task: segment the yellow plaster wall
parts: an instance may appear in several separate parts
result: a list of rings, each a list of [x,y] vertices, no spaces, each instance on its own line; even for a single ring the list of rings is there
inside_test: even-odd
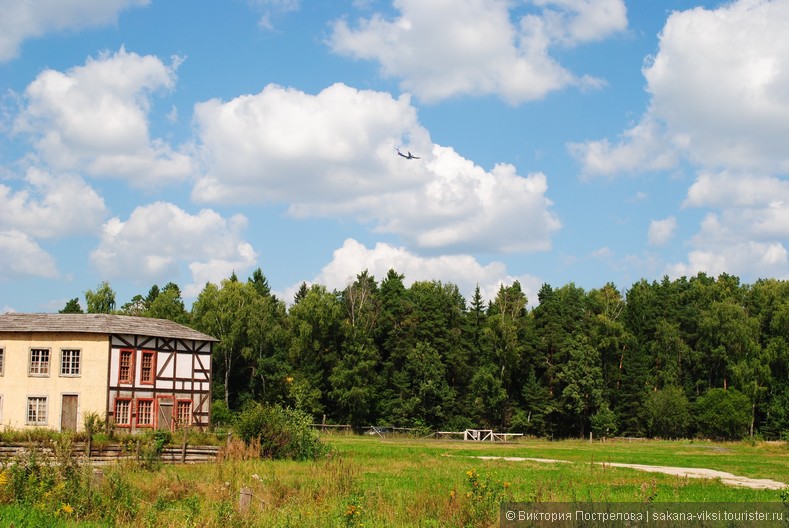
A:
[[[22,429],[35,427],[26,424],[28,396],[47,396],[48,408],[47,412],[48,428],[60,431],[62,394],[78,394],[77,429],[83,430],[82,421],[84,413],[93,411],[104,417],[106,412],[109,351],[109,339],[107,335],[76,333],[0,333],[0,348],[4,349],[4,373],[0,378],[0,394],[2,398],[2,417],[0,424],[2,428]],[[50,348],[50,371],[47,377],[28,376],[30,348]],[[61,349],[81,349],[80,377],[60,377]]]

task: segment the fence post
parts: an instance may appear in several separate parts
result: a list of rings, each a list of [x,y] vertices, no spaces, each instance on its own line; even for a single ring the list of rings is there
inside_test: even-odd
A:
[[[240,488],[239,501],[239,511],[242,513],[247,512],[251,504],[252,492],[251,488],[245,487]]]
[[[183,440],[181,454],[181,463],[184,464],[186,463],[187,447],[187,427],[183,428]]]

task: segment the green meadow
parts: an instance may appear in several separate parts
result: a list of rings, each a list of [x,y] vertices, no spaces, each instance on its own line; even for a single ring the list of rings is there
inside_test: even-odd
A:
[[[143,469],[129,463],[103,467],[104,477],[97,483],[90,468],[66,468],[28,464],[29,471],[6,469],[2,473],[0,525],[17,527],[38,526],[262,527],[297,527],[355,526],[378,527],[499,526],[498,506],[503,501],[580,502],[786,502],[787,492],[732,487],[715,480],[694,479],[606,466],[611,462],[717,469],[741,476],[789,482],[789,449],[782,443],[716,443],[704,441],[670,441],[608,442],[524,440],[505,444],[478,443],[444,440],[363,436],[327,436],[322,439],[332,447],[328,457],[314,462],[275,461],[247,458],[244,449],[230,450],[222,460],[209,464]],[[484,460],[479,456],[556,459],[568,462]],[[239,504],[242,493],[249,499],[248,507]],[[21,489],[28,490],[19,497],[12,493]]]

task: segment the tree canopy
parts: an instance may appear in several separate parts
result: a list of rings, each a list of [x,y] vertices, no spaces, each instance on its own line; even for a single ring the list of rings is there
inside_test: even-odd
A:
[[[217,284],[208,283],[188,311],[176,284],[153,285],[146,295],[137,295],[115,313],[171,319],[218,337],[213,360],[215,397],[232,410],[251,402],[278,403],[306,413],[316,420],[360,426],[375,424],[452,429],[482,426],[549,437],[615,434],[678,437],[696,434],[728,439],[757,434],[774,439],[789,434],[789,282],[768,278],[747,286],[731,275],[683,277],[650,282],[641,279],[624,292],[611,283],[588,292],[572,283],[557,287],[542,285],[533,309],[519,283],[503,284],[486,305],[478,287],[468,304],[454,284],[421,280],[406,286],[405,277],[392,269],[380,282],[365,269],[341,291],[329,291],[324,285],[303,283],[289,307],[273,293],[260,268],[244,283],[235,274]],[[88,313],[115,311],[115,293],[106,281],[85,294]],[[81,311],[78,299],[71,299],[61,312]]]

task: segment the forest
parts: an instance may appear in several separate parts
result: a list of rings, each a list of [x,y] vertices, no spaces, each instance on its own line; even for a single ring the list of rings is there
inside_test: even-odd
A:
[[[637,282],[624,292],[611,283],[588,291],[571,283],[556,288],[544,283],[531,305],[518,282],[501,286],[494,299],[485,302],[478,287],[471,299],[465,299],[455,284],[423,280],[406,287],[404,276],[391,269],[380,281],[364,270],[343,291],[330,291],[324,286],[303,284],[291,302],[276,298],[260,268],[244,281],[234,274],[219,284],[208,283],[188,311],[176,284],[154,287],[117,308],[113,288],[106,281],[84,294],[88,312],[115,313],[171,319],[221,339],[214,349],[213,422],[231,421],[233,414],[251,402],[276,403],[304,411],[318,422],[364,426],[381,425],[455,431],[467,428],[488,428],[550,438],[627,436],[789,439],[789,282],[765,278],[749,285],[728,274]],[[71,299],[61,312],[82,311],[78,299]]]

